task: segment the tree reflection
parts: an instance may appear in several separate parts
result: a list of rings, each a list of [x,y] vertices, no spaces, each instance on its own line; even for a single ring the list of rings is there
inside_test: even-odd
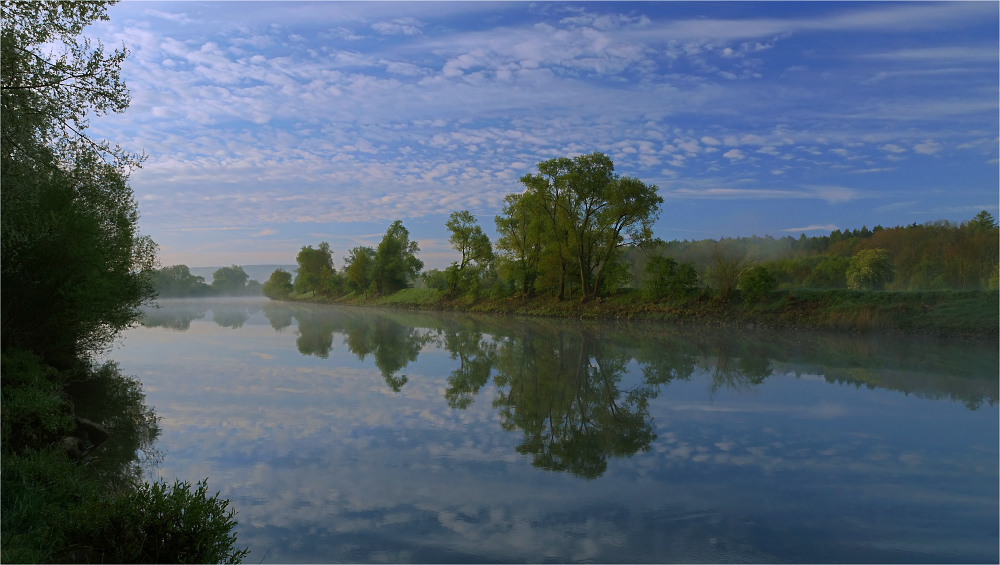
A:
[[[494,382],[499,390],[493,404],[499,411],[504,430],[521,429],[525,438],[517,448],[519,453],[532,455],[532,465],[551,471],[565,471],[587,479],[597,478],[606,471],[608,457],[626,457],[649,450],[651,442],[656,439],[648,409],[648,400],[653,391],[650,386],[642,385],[627,391],[622,391],[621,380],[631,356],[622,349],[604,344],[587,332],[530,333],[502,340],[497,345]]]
[[[238,329],[242,327],[249,319],[251,313],[249,307],[238,305],[223,305],[213,304],[212,309],[213,321],[218,325],[225,328]]]
[[[443,345],[451,354],[451,359],[459,361],[459,367],[451,372],[448,378],[448,387],[445,392],[445,398],[450,408],[464,409],[471,405],[481,389],[489,381],[494,363],[493,358],[496,352],[495,344],[485,339],[484,334],[475,327],[471,328],[450,326],[441,332]]]
[[[280,332],[284,329],[291,326],[293,322],[293,313],[292,309],[289,305],[277,302],[268,302],[263,305],[262,309],[271,326],[275,331]]]
[[[773,366],[767,352],[763,349],[749,342],[722,342],[717,346],[716,359],[711,377],[709,392],[711,398],[723,388],[738,392],[748,391],[760,384],[773,373]]]
[[[416,360],[423,346],[432,338],[415,328],[401,324],[385,316],[366,317],[350,318],[348,326],[343,329],[347,334],[345,341],[350,351],[363,361],[368,355],[372,355],[375,365],[381,373],[387,385],[396,393],[408,382],[408,376],[398,373],[410,363]]]
[[[115,363],[106,363],[92,371],[87,379],[73,383],[67,387],[67,392],[73,401],[76,415],[105,426],[109,439],[94,447],[84,460],[102,476],[109,487],[121,487],[141,481],[144,473],[148,473],[161,462],[161,454],[152,447],[160,432],[154,410],[146,405],[141,383],[136,379],[122,374]]]
[[[144,309],[144,314],[140,324],[144,327],[154,328],[159,327],[182,331],[188,330],[192,321],[196,319],[203,319],[208,309],[207,305],[189,304],[171,304],[166,306]]]

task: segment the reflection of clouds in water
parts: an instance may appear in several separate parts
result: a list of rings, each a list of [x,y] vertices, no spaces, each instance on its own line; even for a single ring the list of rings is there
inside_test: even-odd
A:
[[[844,520],[865,514],[844,501],[879,500],[880,508],[918,509],[960,506],[975,498],[970,517],[983,516],[982,504],[996,498],[970,496],[963,484],[941,486],[942,477],[996,479],[996,450],[979,452],[953,441],[951,453],[932,457],[907,435],[927,432],[932,414],[966,417],[965,407],[923,403],[929,414],[904,433],[879,426],[914,403],[896,393],[832,386],[825,380],[773,375],[748,394],[721,389],[708,401],[710,371],[696,371],[691,381],[670,382],[649,405],[657,436],[649,453],[611,459],[602,477],[588,483],[565,473],[545,473],[530,467],[530,458],[515,453],[520,434],[504,431],[494,405],[499,388],[484,384],[466,410],[451,409],[445,401],[449,372],[464,362],[437,345],[423,344],[419,357],[404,369],[410,381],[393,393],[370,356],[363,362],[346,349],[346,336],[335,332],[327,359],[297,354],[295,332],[276,333],[268,326],[248,324],[235,331],[197,320],[186,333],[140,330],[129,335],[128,351],[146,386],[149,399],[163,418],[161,446],[167,454],[160,476],[210,477],[210,488],[221,489],[239,511],[241,543],[252,544],[257,559],[271,546],[270,561],[433,561],[452,554],[458,561],[491,558],[519,561],[558,559],[613,561],[624,546],[645,560],[730,561],[778,560],[758,551],[736,516],[756,516],[762,528],[815,528],[844,543],[870,548],[869,538],[900,536],[892,520],[872,519],[864,524],[865,539]],[[623,382],[631,386],[641,378],[642,366],[629,361]],[[812,501],[814,515],[801,518],[803,496]],[[934,552],[954,544],[944,535]]]

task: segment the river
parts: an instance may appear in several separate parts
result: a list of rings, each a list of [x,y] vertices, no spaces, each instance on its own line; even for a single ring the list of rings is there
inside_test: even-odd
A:
[[[741,562],[998,562],[998,511],[998,351],[996,345],[936,339],[762,330],[726,331],[701,327],[401,311],[232,299],[228,300],[162,300],[108,357],[143,383],[147,403],[160,416],[156,465],[146,477],[205,479],[237,508],[239,545],[253,550],[246,562]]]

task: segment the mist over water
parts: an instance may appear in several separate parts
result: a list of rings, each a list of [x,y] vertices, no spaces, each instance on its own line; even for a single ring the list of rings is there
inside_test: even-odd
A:
[[[995,562],[998,558],[998,354],[995,344],[880,336],[763,331],[736,332],[694,327],[468,315],[276,303],[257,299],[162,301],[111,355],[126,373],[137,375],[160,420],[158,476],[209,480],[239,510],[239,542],[254,550],[248,559],[282,562],[500,562],[579,561],[612,562]]]

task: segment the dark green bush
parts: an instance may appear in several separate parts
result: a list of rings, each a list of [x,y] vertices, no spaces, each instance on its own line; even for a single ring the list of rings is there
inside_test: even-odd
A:
[[[189,482],[176,480],[172,486],[161,481],[151,484],[143,484],[111,499],[104,504],[88,537],[103,546],[105,561],[119,563],[238,563],[249,553],[248,549],[235,549],[236,535],[232,530],[237,523],[234,510],[226,510],[230,501],[218,498],[218,494],[207,496],[207,480],[198,482],[193,493]]]
[[[739,288],[744,302],[750,303],[764,302],[777,285],[777,281],[767,268],[760,266],[754,266],[743,273],[739,280]]]
[[[664,298],[681,296],[697,286],[698,276],[693,265],[689,263],[678,264],[672,257],[654,256],[649,260],[644,269],[644,277],[642,281],[642,289],[646,298],[652,300],[660,300]]]

